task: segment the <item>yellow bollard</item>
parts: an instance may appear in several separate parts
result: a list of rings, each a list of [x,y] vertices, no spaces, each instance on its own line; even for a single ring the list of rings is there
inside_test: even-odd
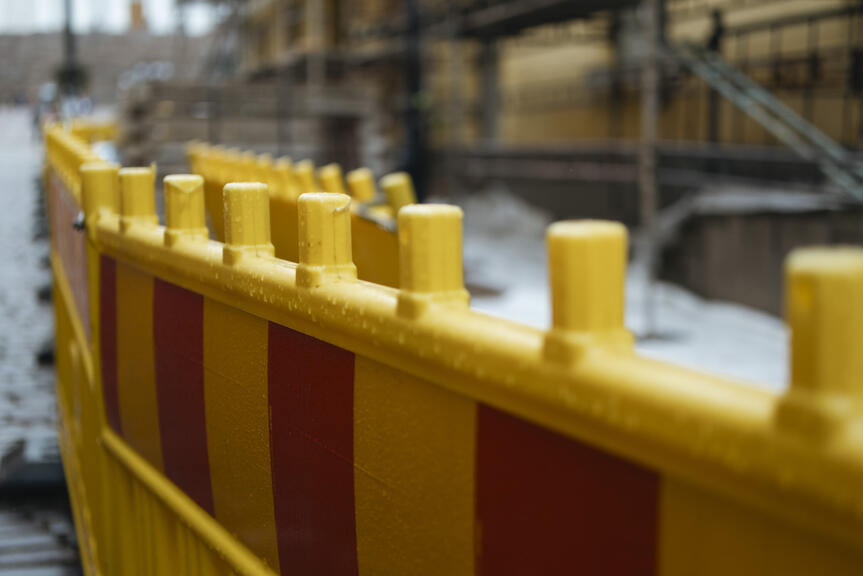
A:
[[[463,280],[462,245],[462,210],[456,206],[427,204],[407,206],[401,209],[398,216],[400,291],[398,301],[398,313],[410,317],[418,317],[432,304],[444,303],[466,308],[470,299]]]
[[[269,198],[266,185],[261,183],[229,183],[223,189],[225,228],[225,245],[223,249],[223,261],[227,264],[236,264],[244,255],[267,256],[274,256],[274,248],[270,240]]]
[[[171,247],[183,238],[202,240],[208,239],[208,231],[206,227],[205,205],[204,200],[203,179],[200,175],[169,175],[164,178],[164,186],[166,217],[165,244]]]
[[[192,173],[198,173],[201,169],[201,163],[206,161],[205,157],[209,148],[207,144],[195,139],[193,139],[187,143],[185,150],[186,154],[187,165]]]
[[[254,180],[255,181],[267,184],[270,189],[272,186],[272,180],[271,182],[274,166],[272,156],[268,154],[262,154],[256,157]]]
[[[339,164],[335,163],[331,163],[324,166],[318,170],[318,177],[322,190],[326,192],[342,194],[346,193],[344,188],[342,170]]]
[[[388,203],[395,214],[404,206],[416,203],[416,198],[411,178],[406,172],[399,172],[385,175],[380,182],[380,186],[386,197]]]
[[[624,298],[627,252],[627,232],[624,226],[616,222],[583,220],[559,222],[551,225],[547,232],[547,242],[552,311],[552,328],[546,337],[545,352],[550,360],[568,361],[577,358],[586,344],[595,344],[621,352],[630,352],[633,346],[633,336],[624,328]]]
[[[860,303],[863,296],[863,249],[848,247],[829,248],[819,247],[795,250],[786,261],[786,316],[791,332],[791,375],[790,389],[780,402],[777,415],[781,424],[807,437],[820,437],[835,430],[860,403],[863,392],[860,377],[863,372],[863,307]]]
[[[158,218],[155,208],[155,168],[153,166],[146,168],[123,168],[119,170],[120,192],[120,231],[125,232],[133,225],[137,224],[158,225]]]
[[[117,165],[105,162],[95,162],[85,164],[81,167],[82,189],[82,205],[85,216],[85,222],[91,239],[95,239],[95,226],[102,212],[119,213],[119,179],[118,175],[119,169]]]
[[[308,193],[300,196],[298,204],[298,238],[299,260],[297,271],[297,286],[307,288],[317,287],[327,282],[335,280],[356,280],[357,272],[352,259],[350,210],[350,198],[343,194],[321,193]]]
[[[377,194],[374,183],[373,175],[370,169],[364,167],[352,171],[348,173],[346,178],[348,187],[354,202],[365,203],[373,201]]]
[[[235,179],[238,175],[241,181],[250,182],[257,182],[258,173],[257,158],[253,152],[249,151],[244,151],[240,154],[238,172],[234,177]]]
[[[293,166],[290,158],[283,157],[277,160],[274,168],[275,174],[275,178],[277,185],[277,195],[293,200],[297,199],[299,195],[299,184],[294,173]]]
[[[321,188],[316,180],[314,170],[314,165],[312,161],[308,159],[306,159],[299,162],[295,165],[294,172],[300,187],[300,193],[309,193],[320,192]]]

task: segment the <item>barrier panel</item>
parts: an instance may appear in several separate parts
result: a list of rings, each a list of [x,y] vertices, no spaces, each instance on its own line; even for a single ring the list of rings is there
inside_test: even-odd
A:
[[[547,230],[553,325],[547,333],[471,311],[462,278],[461,211],[448,205],[408,205],[398,211],[398,289],[357,279],[351,200],[345,194],[310,192],[296,198],[297,260],[279,259],[271,237],[273,193],[258,182],[227,183],[223,191],[223,241],[211,240],[205,225],[205,178],[188,174],[165,178],[165,226],[156,220],[152,171],[91,162],[81,167],[91,334],[85,338],[64,270],[55,253],[61,443],[88,573],[393,574],[858,574],[863,558],[863,450],[859,408],[863,317],[863,252],[857,249],[807,249],[794,253],[787,264],[789,320],[792,332],[792,380],[788,393],[778,395],[639,357],[623,324],[627,231],[610,222],[562,222]],[[50,166],[54,148],[68,143],[48,140]]]
[[[297,235],[297,199],[302,193],[311,192],[349,193],[353,199],[351,223],[353,242],[353,258],[361,279],[394,287],[398,285],[398,251],[395,215],[402,206],[414,203],[416,199],[410,177],[404,173],[390,174],[381,179],[381,194],[376,189],[372,172],[366,168],[355,169],[344,176],[339,164],[329,164],[316,171],[310,159],[294,163],[288,158],[272,159],[268,154],[261,155],[194,142],[188,146],[187,153],[190,170],[204,178],[205,202],[215,239],[223,240],[224,225],[222,192],[225,185],[230,182],[255,181],[267,184],[270,192],[270,218],[273,244],[278,258],[294,261],[298,258]]]
[[[117,124],[111,121],[103,121],[99,122],[88,119],[73,119],[64,125],[65,130],[71,135],[87,143],[91,143],[99,141],[114,141],[117,137]]]

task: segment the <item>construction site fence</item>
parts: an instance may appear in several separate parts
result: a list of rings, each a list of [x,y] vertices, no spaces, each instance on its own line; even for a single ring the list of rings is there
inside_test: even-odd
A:
[[[809,248],[792,253],[786,265],[791,378],[787,391],[778,394],[640,357],[622,321],[628,233],[613,222],[575,221],[554,223],[547,232],[552,328],[543,331],[472,311],[462,279],[461,210],[448,205],[384,205],[383,230],[394,236],[398,275],[390,286],[358,279],[356,224],[368,197],[349,185],[356,201],[339,190],[294,192],[302,185],[278,183],[276,174],[302,179],[303,168],[278,161],[266,175],[235,174],[236,164],[200,147],[192,153],[194,173],[164,178],[165,221],[155,214],[155,168],[122,168],[95,158],[82,140],[58,124],[46,130],[48,194],[52,228],[60,440],[86,574],[730,574],[858,574],[863,558],[863,447],[860,418],[863,327],[863,252],[850,248]],[[295,237],[278,248],[273,206],[283,195],[296,214]]]

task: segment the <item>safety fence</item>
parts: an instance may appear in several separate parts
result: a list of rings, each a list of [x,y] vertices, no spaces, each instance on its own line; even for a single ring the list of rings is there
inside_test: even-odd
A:
[[[394,287],[398,286],[398,252],[395,216],[401,207],[417,202],[409,174],[401,172],[389,174],[381,178],[379,191],[375,185],[373,173],[366,167],[348,172],[344,177],[340,166],[334,162],[316,170],[310,159],[294,163],[288,158],[274,159],[268,155],[192,142],[186,150],[191,171],[204,177],[205,203],[214,237],[224,240],[223,191],[225,185],[232,182],[260,182],[268,185],[271,236],[277,258],[296,262],[298,258],[297,202],[300,194],[312,192],[348,193],[351,197],[351,225],[353,258],[360,279]]]
[[[397,212],[398,288],[360,280],[354,263],[357,213],[344,193],[309,192],[296,197],[296,261],[277,257],[272,206],[286,188],[254,181],[224,185],[221,240],[210,239],[206,224],[206,179],[188,174],[165,178],[165,225],[156,217],[153,168],[123,168],[69,153],[80,145],[56,126],[48,131],[48,173],[65,170],[59,159],[74,155],[78,170],[67,180],[54,178],[51,210],[59,214],[59,192],[78,198],[84,213],[89,336],[74,300],[65,252],[52,250],[55,283],[61,444],[88,574],[126,574],[535,574],[857,574],[863,558],[863,442],[860,425],[863,253],[854,249],[806,249],[793,254],[788,263],[788,317],[792,332],[792,383],[782,396],[639,357],[622,322],[627,241],[625,228],[610,222],[562,222],[547,230],[553,329],[541,331],[471,311],[462,278],[461,211],[445,205],[407,205]],[[53,220],[58,241],[65,222]]]

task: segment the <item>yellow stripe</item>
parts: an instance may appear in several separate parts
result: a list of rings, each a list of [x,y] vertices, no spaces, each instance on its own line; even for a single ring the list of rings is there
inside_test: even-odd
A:
[[[266,321],[206,298],[204,304],[204,375],[208,454],[216,519],[277,571],[279,567],[270,465],[267,364],[268,325]]]
[[[703,576],[756,576],[766,574],[780,574],[784,576],[802,576],[818,574],[847,575],[859,574],[863,565],[863,556],[813,531],[807,530],[784,519],[780,519],[686,483],[671,479],[663,479],[660,500],[660,530],[659,559],[661,576],[680,576],[696,574]]]
[[[163,466],[158,415],[153,332],[153,277],[118,262],[116,266],[118,395],[123,438],[158,470],[163,470]]]
[[[474,473],[476,407],[472,401],[358,355],[355,362],[354,418],[355,501],[358,560],[361,574],[473,575]]]

